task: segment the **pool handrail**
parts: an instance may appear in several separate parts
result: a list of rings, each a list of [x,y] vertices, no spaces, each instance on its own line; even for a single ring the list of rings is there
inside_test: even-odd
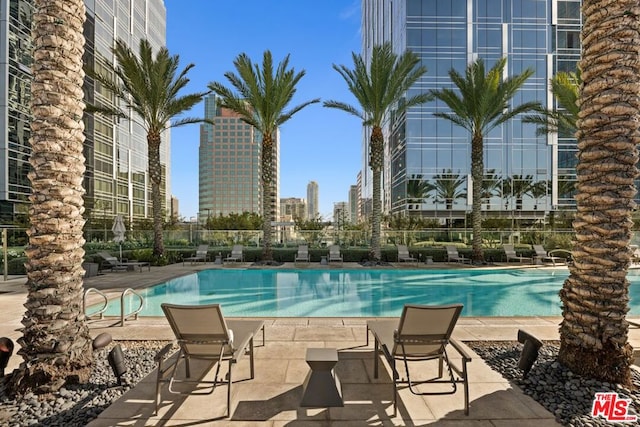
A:
[[[89,319],[96,315],[99,315],[101,320],[105,317],[103,313],[107,310],[108,304],[108,299],[106,295],[102,292],[95,288],[90,288],[85,291],[83,298],[83,312],[88,320]],[[88,295],[93,292],[100,295],[104,299],[104,303],[103,307],[94,314],[90,315],[86,313],[86,307],[87,299]]]
[[[120,298],[121,304],[120,326],[123,327],[126,319],[134,315],[134,320],[138,320],[138,314],[142,311],[144,304],[144,299],[141,295],[131,288],[126,288],[122,293]],[[140,301],[140,306],[135,310],[129,314],[125,315],[124,310],[124,303],[125,297],[128,292],[138,297]]]

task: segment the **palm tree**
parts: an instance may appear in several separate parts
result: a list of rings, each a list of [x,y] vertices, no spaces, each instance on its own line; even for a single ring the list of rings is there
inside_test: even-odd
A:
[[[467,193],[462,189],[467,179],[458,173],[453,173],[452,169],[447,170],[443,170],[442,173],[434,176],[434,187],[436,191],[436,201],[439,203],[445,203],[447,210],[451,210],[456,199],[467,198]]]
[[[577,122],[579,110],[578,103],[579,89],[582,81],[579,69],[575,72],[559,72],[550,79],[551,91],[555,98],[559,108],[551,110],[543,108],[536,110],[536,114],[528,115],[523,118],[523,122],[537,124],[537,135],[545,135],[551,132],[556,132],[562,135],[573,136],[577,128]]]
[[[483,149],[484,136],[491,130],[519,114],[534,110],[541,107],[538,102],[527,102],[511,108],[509,103],[528,78],[533,74],[533,70],[529,69],[518,75],[502,80],[503,71],[506,64],[506,58],[502,58],[485,74],[484,60],[478,59],[467,66],[464,78],[454,69],[449,70],[449,75],[458,92],[448,88],[430,91],[434,96],[445,103],[451,111],[433,113],[437,117],[445,118],[469,131],[471,135],[471,171],[473,183],[472,200],[472,226],[473,234],[472,245],[473,249],[472,256],[475,262],[483,261],[481,226],[482,181],[484,172]]]
[[[538,201],[548,195],[549,182],[545,180],[533,182],[529,194],[534,198],[535,202],[534,209],[538,210]]]
[[[32,185],[29,235],[26,266],[28,292],[19,353],[25,360],[11,378],[9,386],[13,393],[23,393],[30,389],[37,393],[54,392],[67,383],[87,381],[89,377],[93,360],[92,342],[82,308],[84,271],[81,265],[83,261],[84,190],[82,185],[85,168],[83,153],[83,82],[82,57],[84,50],[83,24],[85,19],[85,8],[83,0],[65,1],[39,0],[35,2],[34,25],[34,52],[31,114],[31,170],[28,175]]]
[[[577,374],[625,385],[631,385],[630,366],[633,350],[628,341],[629,324],[626,320],[629,297],[629,285],[627,274],[631,256],[629,245],[633,227],[632,213],[636,191],[634,180],[637,175],[639,133],[638,128],[640,105],[640,66],[637,48],[640,43],[640,22],[638,18],[638,2],[634,0],[619,0],[615,2],[605,2],[601,0],[583,0],[582,55],[580,66],[583,82],[579,97],[580,112],[577,124],[578,156],[576,195],[577,211],[573,225],[576,234],[572,252],[573,262],[569,267],[570,274],[560,292],[563,319],[560,328],[560,343],[559,361]],[[606,16],[601,15],[604,7],[607,11]]]
[[[491,208],[490,207],[490,199],[499,191],[501,180],[499,176],[495,174],[495,169],[488,169],[484,175],[482,183],[482,200],[487,202],[487,209]]]
[[[359,108],[343,102],[332,100],[323,102],[325,107],[340,109],[361,119],[364,126],[371,126],[369,154],[369,165],[372,171],[372,208],[371,259],[378,261],[382,258],[380,245],[382,208],[381,189],[381,176],[384,163],[384,135],[382,129],[383,122],[392,111],[399,114],[409,108],[429,101],[432,97],[427,92],[407,98],[407,90],[427,72],[426,67],[420,65],[420,59],[415,53],[408,51],[398,56],[393,51],[390,43],[373,46],[370,64],[368,68],[363,57],[353,53],[354,70],[342,65],[333,65],[334,69],[341,75],[347,84],[349,90],[359,102]]]
[[[141,122],[147,133],[149,175],[151,180],[154,241],[153,255],[160,258],[164,255],[162,206],[160,188],[162,181],[162,168],[160,160],[161,133],[169,128],[207,121],[203,119],[186,117],[176,119],[201,101],[206,93],[200,92],[183,95],[178,95],[180,91],[186,87],[189,82],[187,74],[195,64],[189,64],[178,73],[179,55],[170,55],[168,49],[164,47],[160,48],[154,58],[150,43],[142,38],[139,47],[139,53],[137,57],[123,41],[118,40],[113,50],[118,65],[111,71],[117,78],[88,69],[87,73],[123,101],[123,108],[110,108],[90,106],[89,110],[124,117]],[[138,113],[132,117],[128,117],[127,110]]]
[[[452,227],[451,212],[456,199],[467,198],[467,193],[462,189],[467,179],[459,174],[453,173],[451,169],[448,170],[443,170],[442,173],[434,176],[434,187],[436,194],[436,203],[445,203],[446,208],[449,212],[450,217],[447,220],[447,227]]]
[[[408,209],[410,210],[415,203],[415,209],[418,210],[422,202],[429,197],[429,193],[435,188],[430,182],[423,180],[423,176],[420,174],[413,174],[406,184],[406,193],[408,201]]]
[[[506,200],[515,200],[515,210],[522,210],[524,196],[531,195],[534,187],[533,176],[531,175],[521,175],[515,174],[511,177],[507,177],[503,179],[502,188],[502,193],[501,197]]]
[[[242,120],[256,129],[262,135],[261,160],[262,213],[263,220],[263,261],[269,262],[273,261],[272,246],[272,221],[276,220],[275,200],[276,196],[275,166],[275,140],[278,128],[298,112],[310,104],[317,103],[319,99],[310,100],[286,110],[296,91],[296,85],[305,74],[304,70],[296,73],[293,68],[289,68],[289,54],[279,63],[274,73],[272,54],[268,50],[263,53],[262,69],[251,61],[245,53],[240,54],[233,62],[238,74],[227,71],[224,75],[238,93],[218,82],[211,82],[208,87],[220,97],[220,105],[239,114]]]

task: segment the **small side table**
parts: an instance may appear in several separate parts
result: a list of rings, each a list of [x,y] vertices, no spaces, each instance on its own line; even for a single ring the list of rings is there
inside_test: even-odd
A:
[[[305,407],[340,407],[344,406],[340,381],[333,369],[338,361],[337,349],[333,348],[307,348],[306,361],[311,369],[304,381],[303,386],[303,395],[300,406]]]

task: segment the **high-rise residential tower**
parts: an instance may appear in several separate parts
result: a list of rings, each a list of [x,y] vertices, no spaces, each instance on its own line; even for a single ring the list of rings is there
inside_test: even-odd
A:
[[[317,181],[310,181],[307,186],[307,219],[311,220],[316,219],[319,215],[319,206],[318,202],[319,198],[319,189]]]
[[[201,126],[199,153],[199,214],[201,219],[208,215],[227,215],[234,213],[252,212],[262,214],[262,202],[260,181],[261,161],[261,134],[243,121],[237,113],[217,105],[215,94],[205,97],[205,118],[215,121],[215,126],[204,122]],[[279,133],[275,133],[274,164],[276,168],[275,213],[274,221],[278,217],[279,207],[278,192],[278,167]]]
[[[32,57],[31,24],[34,8],[32,0],[0,0],[0,153],[0,218],[8,222],[26,213],[31,186],[27,176],[29,168],[30,85]],[[111,218],[118,213],[131,220],[152,217],[148,171],[146,132],[140,125],[132,121],[84,113],[85,137],[84,150],[86,169],[84,181],[86,218]],[[116,2],[105,0],[87,0],[84,33],[86,39],[84,60],[87,65],[97,70],[104,70],[112,65],[113,56],[110,50],[116,39],[121,39],[137,53],[140,39],[148,39],[155,52],[166,43],[166,12],[163,0],[128,0]],[[170,206],[169,176],[170,168],[169,131],[163,137],[161,155],[163,183],[161,187],[164,207]],[[91,104],[110,105],[113,101],[112,95],[95,86],[90,78],[85,78],[85,100]]]
[[[362,51],[367,61],[374,45],[389,41],[398,55],[408,49],[417,54],[429,71],[408,91],[409,95],[434,89],[454,88],[448,74],[452,68],[464,75],[467,64],[479,58],[484,59],[487,70],[501,57],[508,58],[504,77],[521,73],[529,67],[535,71],[512,101],[514,105],[527,101],[536,101],[553,108],[554,100],[549,90],[549,79],[558,71],[574,71],[580,56],[581,2],[576,0],[362,0]],[[387,212],[403,212],[438,218],[462,218],[471,209],[470,188],[471,150],[470,137],[467,131],[445,119],[434,117],[433,113],[447,111],[444,103],[433,101],[410,109],[406,113],[387,118],[385,133],[387,160],[383,175],[383,206]],[[484,160],[487,195],[481,209],[494,215],[503,215],[517,210],[519,216],[532,218],[554,209],[574,207],[572,184],[576,175],[576,140],[566,135],[537,136],[535,126],[523,123],[522,117],[517,117],[491,131],[484,139]],[[362,174],[363,198],[371,193],[371,172],[364,162]],[[368,153],[368,135],[363,136],[363,153]]]
[[[359,193],[357,185],[351,185],[349,190],[348,205],[349,214],[351,223],[355,224],[358,222],[359,202]]]

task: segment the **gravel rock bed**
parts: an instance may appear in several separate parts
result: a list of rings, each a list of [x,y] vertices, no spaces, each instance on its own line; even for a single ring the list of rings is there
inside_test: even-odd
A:
[[[118,385],[117,380],[107,361],[107,354],[113,346],[95,351],[94,371],[88,383],[62,388],[59,392],[45,396],[27,395],[18,400],[9,399],[5,393],[4,386],[0,383],[0,425],[11,427],[34,426],[55,426],[66,427],[85,426],[122,395],[155,369],[154,356],[167,343],[160,341],[118,341],[122,347],[127,370],[123,377],[123,386]],[[526,378],[522,379],[522,371],[517,367],[522,345],[517,342],[466,342],[488,365],[521,389],[555,415],[557,421],[566,426],[578,427],[617,426],[630,424],[610,423],[602,418],[594,418],[590,415],[593,398],[596,392],[617,392],[621,398],[631,399],[633,408],[630,413],[640,414],[640,374],[633,369],[633,380],[637,390],[631,391],[617,385],[583,378],[573,374],[555,361],[559,347],[557,342],[545,342],[533,367]]]
[[[556,361],[560,343],[554,342],[547,342],[540,348],[538,357],[527,377],[523,379],[523,371],[518,368],[518,362],[523,346],[517,342],[465,342],[468,346],[480,356],[490,367],[515,384],[525,393],[542,405],[555,416],[557,422],[565,426],[577,427],[582,426],[638,425],[639,423],[611,423],[601,417],[595,418],[591,416],[592,403],[596,392],[617,392],[620,398],[631,399],[632,403],[628,414],[640,415],[640,373],[635,369],[631,370],[635,390],[629,390],[616,384],[588,379],[575,375]]]
[[[154,356],[168,342],[154,341],[119,341],[114,344],[121,344],[127,370],[122,379],[122,386],[118,385],[116,377],[107,360],[107,356],[113,345],[94,351],[94,370],[88,383],[66,387],[53,394],[40,396],[29,394],[17,400],[11,399],[6,396],[4,384],[0,385],[0,425],[11,427],[34,426],[55,426],[66,427],[85,426],[122,395],[155,369]]]

